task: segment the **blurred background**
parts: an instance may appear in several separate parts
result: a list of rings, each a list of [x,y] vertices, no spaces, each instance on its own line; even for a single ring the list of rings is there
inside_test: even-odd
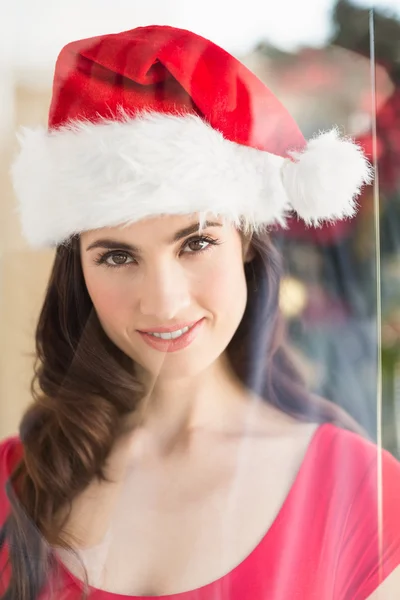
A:
[[[362,194],[358,216],[354,220],[309,231],[294,220],[289,231],[272,233],[285,258],[286,275],[282,284],[281,305],[287,320],[288,333],[297,358],[311,389],[345,408],[376,440],[378,425],[382,424],[383,446],[400,458],[400,9],[399,0],[382,0],[372,5],[361,0],[321,0],[266,2],[251,0],[234,5],[226,0],[189,3],[183,0],[136,2],[129,0],[69,0],[68,4],[49,0],[15,0],[0,7],[0,321],[0,438],[16,432],[23,411],[29,402],[33,360],[33,334],[54,253],[30,251],[21,238],[9,173],[11,160],[17,148],[15,132],[23,125],[46,124],[54,65],[60,47],[71,40],[129,29],[145,24],[166,24],[190,29],[225,47],[256,73],[292,112],[306,137],[337,123],[343,132],[357,138],[378,168],[378,185]],[[382,368],[382,395],[379,386],[379,364]],[[378,261],[380,265],[380,279],[376,278]],[[377,407],[382,396],[381,411]]]

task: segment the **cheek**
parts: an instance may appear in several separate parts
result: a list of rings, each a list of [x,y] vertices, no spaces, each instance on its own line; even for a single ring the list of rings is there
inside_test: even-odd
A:
[[[107,323],[113,327],[118,327],[118,323],[123,323],[130,308],[130,294],[127,292],[126,285],[122,285],[123,281],[119,277],[112,274],[105,273],[99,268],[98,271],[86,272],[85,275],[86,285],[97,314],[100,320],[103,324]]]
[[[196,296],[200,304],[209,309],[211,313],[216,313],[219,317],[230,318],[232,317],[240,319],[244,311],[247,300],[247,287],[241,255],[241,251],[237,252],[223,252],[214,260],[209,261],[204,271],[198,279],[197,292]]]

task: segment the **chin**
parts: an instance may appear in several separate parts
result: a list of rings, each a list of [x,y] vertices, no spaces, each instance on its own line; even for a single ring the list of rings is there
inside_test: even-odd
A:
[[[141,367],[155,379],[167,381],[176,380],[176,381],[188,378],[194,378],[208,369],[215,361],[218,357],[202,357],[197,353],[191,357],[186,356],[182,353],[163,354],[153,360],[144,360],[139,357],[134,357],[134,361],[138,363]]]
[[[190,346],[174,352],[163,352],[147,346],[142,342],[138,344],[129,335],[117,340],[114,336],[114,343],[138,365],[139,369],[150,375],[151,379],[168,381],[195,378],[204,373],[216,364],[225,351],[235,332],[234,327],[227,330],[220,332],[218,336],[212,336],[208,339],[197,339]]]

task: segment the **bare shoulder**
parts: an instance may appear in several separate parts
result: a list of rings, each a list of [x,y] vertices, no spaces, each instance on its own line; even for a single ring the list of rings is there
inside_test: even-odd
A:
[[[308,445],[321,423],[317,422],[302,421],[288,414],[266,402],[267,401],[259,400],[255,408],[253,414],[252,422],[257,431],[264,434],[267,439],[274,440],[279,440],[290,445],[295,444]]]
[[[255,461],[261,467],[265,463],[271,464],[271,458],[281,473],[285,474],[284,486],[288,487],[298,472],[308,450],[321,423],[317,422],[304,422],[274,407],[261,399],[254,408],[251,418],[247,423],[247,435],[250,439],[250,453]]]

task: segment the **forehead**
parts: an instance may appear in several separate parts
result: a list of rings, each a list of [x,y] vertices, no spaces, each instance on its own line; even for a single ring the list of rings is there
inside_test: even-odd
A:
[[[144,245],[150,242],[154,245],[154,241],[163,242],[169,242],[174,234],[191,229],[188,233],[194,233],[202,230],[201,224],[204,230],[209,227],[217,227],[225,230],[231,226],[224,222],[222,218],[212,216],[208,216],[205,220],[199,218],[199,215],[193,214],[188,215],[170,215],[153,217],[132,223],[111,227],[105,227],[83,232],[80,236],[82,243],[86,244],[90,244],[99,239],[112,239]]]

